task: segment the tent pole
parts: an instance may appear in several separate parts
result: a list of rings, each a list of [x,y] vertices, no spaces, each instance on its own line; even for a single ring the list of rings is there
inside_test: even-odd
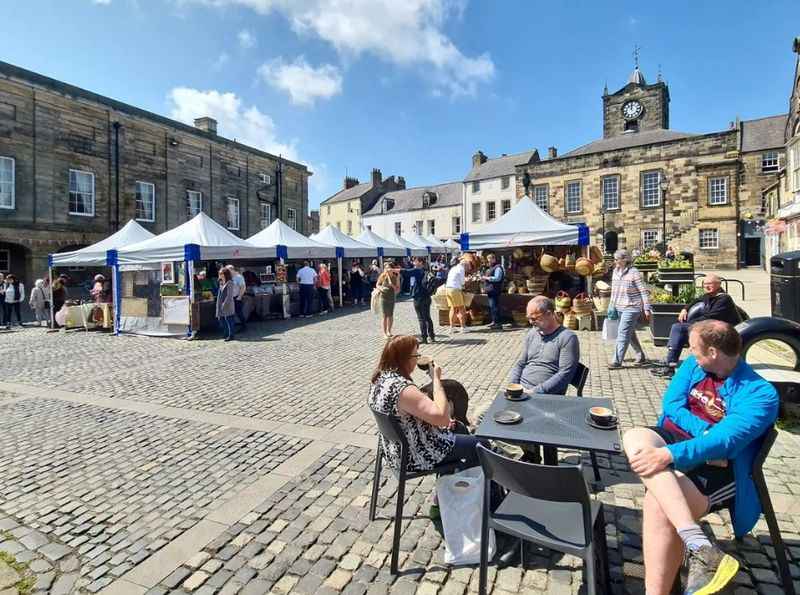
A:
[[[50,328],[55,329],[54,313],[53,296],[53,273],[52,266],[48,266],[49,274],[49,281],[50,297],[49,301],[50,307]]]
[[[342,272],[343,260],[341,256],[337,258],[338,279],[339,305],[340,308],[343,308],[343,294],[342,285],[343,277]]]
[[[115,336],[119,335],[120,306],[121,302],[120,295],[120,274],[119,265],[115,263],[112,268],[112,289],[113,311],[113,332]]]
[[[189,298],[189,322],[187,330],[187,337],[191,338],[192,334],[192,319],[194,298],[193,265],[193,261],[189,260],[184,262],[185,264],[186,280]]]

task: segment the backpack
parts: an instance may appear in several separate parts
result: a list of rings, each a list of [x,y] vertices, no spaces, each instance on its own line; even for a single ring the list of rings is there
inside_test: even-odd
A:
[[[437,289],[444,281],[431,272],[426,272],[426,273],[422,280],[420,288],[424,294],[425,294],[429,297],[434,295]]]

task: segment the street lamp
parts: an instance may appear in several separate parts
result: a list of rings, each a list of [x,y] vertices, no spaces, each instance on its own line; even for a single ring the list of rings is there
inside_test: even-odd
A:
[[[666,198],[669,185],[668,179],[661,174],[659,184],[659,188],[661,192],[662,212],[662,236],[661,241],[664,251],[666,251]]]

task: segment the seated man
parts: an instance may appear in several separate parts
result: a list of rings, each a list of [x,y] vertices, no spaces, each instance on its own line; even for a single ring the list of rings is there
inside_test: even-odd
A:
[[[688,311],[696,304],[702,302],[704,306],[702,314],[694,318],[691,323],[703,320],[720,320],[736,326],[741,320],[731,296],[721,290],[721,280],[716,274],[709,274],[704,277],[703,282],[704,295],[690,303],[678,314],[678,322],[672,325],[668,345],[668,352],[665,362],[666,367],[652,370],[652,374],[671,377],[677,364],[682,350],[688,339],[689,333]]]
[[[533,327],[526,335],[521,354],[510,373],[509,383],[520,383],[527,394],[565,394],[567,388],[576,371],[580,355],[578,339],[574,332],[562,326],[556,315],[554,301],[544,296],[536,296],[527,303],[526,316]],[[556,448],[545,448],[545,464],[557,465]],[[540,463],[539,447],[526,450],[530,462]]]
[[[693,324],[688,338],[692,355],[682,363],[663,397],[663,412],[657,427],[632,429],[624,435],[624,447],[633,471],[640,477],[647,490],[643,506],[643,548],[646,593],[654,595],[668,594],[681,564],[684,548],[688,549],[689,569],[686,593],[696,594],[716,593],[726,585],[738,571],[739,562],[711,543],[696,522],[707,513],[730,507],[735,535],[740,537],[752,529],[761,512],[759,499],[750,473],[764,434],[776,420],[779,402],[777,392],[740,357],[741,337],[730,324],[715,319]]]

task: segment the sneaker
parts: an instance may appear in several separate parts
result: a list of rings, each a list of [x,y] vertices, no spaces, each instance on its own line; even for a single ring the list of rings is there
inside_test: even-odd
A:
[[[428,344],[428,339],[426,337],[422,337],[420,340],[420,342],[424,344]]]
[[[619,363],[613,362],[607,365],[608,369],[611,370],[621,369],[622,367],[623,366]]]
[[[441,518],[440,509],[438,505],[436,504],[431,504],[429,510],[429,516],[431,520],[438,520]]]
[[[708,595],[719,592],[732,580],[739,570],[739,561],[727,554],[715,546],[703,546],[697,550],[689,551],[688,574],[685,595]]]
[[[636,367],[645,367],[650,365],[650,362],[645,358],[641,358],[643,359],[638,359],[634,361],[633,365]]]
[[[429,342],[432,343],[436,343],[435,337],[433,336],[432,335],[429,339]]]

